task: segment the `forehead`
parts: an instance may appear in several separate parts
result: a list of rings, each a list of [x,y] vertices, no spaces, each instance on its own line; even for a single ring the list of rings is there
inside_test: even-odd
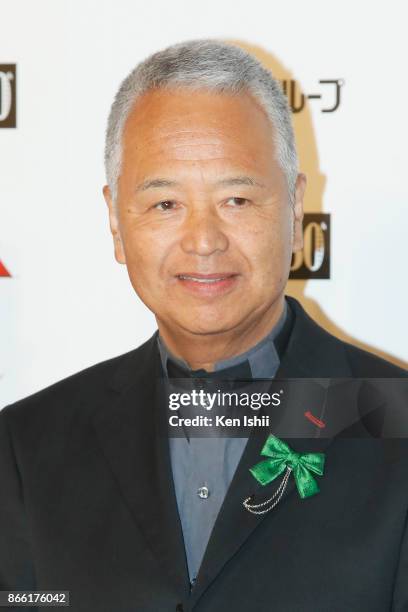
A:
[[[176,88],[152,90],[139,97],[133,107],[125,124],[123,135],[123,162],[130,160],[133,166],[136,162],[145,163],[149,160],[160,162],[165,159],[170,159],[183,161],[214,160],[225,158],[249,161],[256,159],[258,163],[264,158],[271,160],[274,156],[274,129],[264,110],[250,94],[245,92],[237,94],[222,93],[199,89]]]

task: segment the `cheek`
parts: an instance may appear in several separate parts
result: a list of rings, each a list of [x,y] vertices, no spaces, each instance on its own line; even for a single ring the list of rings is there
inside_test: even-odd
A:
[[[240,238],[239,242],[241,251],[247,260],[252,271],[260,275],[270,275],[271,271],[276,270],[287,261],[288,255],[290,248],[290,228],[282,224],[272,223],[267,223],[264,228],[245,232]]]
[[[145,294],[152,293],[160,289],[160,281],[165,264],[169,247],[164,235],[159,240],[156,232],[150,232],[145,228],[139,231],[134,228],[122,234],[128,272],[133,285],[139,294]]]

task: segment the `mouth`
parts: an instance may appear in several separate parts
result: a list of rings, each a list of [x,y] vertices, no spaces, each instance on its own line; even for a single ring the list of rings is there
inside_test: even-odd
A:
[[[195,273],[189,274],[178,274],[177,277],[182,280],[192,280],[198,282],[211,283],[216,282],[230,278],[237,275],[230,273],[224,273],[202,274]]]
[[[236,283],[239,275],[235,273],[225,272],[219,272],[208,274],[204,274],[193,272],[189,272],[187,273],[176,274],[176,277],[182,287],[191,292],[200,294],[212,296],[221,294],[231,289]]]

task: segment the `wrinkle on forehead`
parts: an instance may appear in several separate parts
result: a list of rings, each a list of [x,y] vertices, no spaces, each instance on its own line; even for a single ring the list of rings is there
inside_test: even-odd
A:
[[[199,140],[191,142],[188,139],[181,142],[174,142],[174,140],[166,145],[166,156],[167,158],[171,157],[174,161],[200,161],[211,160],[215,161],[227,158],[228,157],[225,145],[221,142],[203,142]]]

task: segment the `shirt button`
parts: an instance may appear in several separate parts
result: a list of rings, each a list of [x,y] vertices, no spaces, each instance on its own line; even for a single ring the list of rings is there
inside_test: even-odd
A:
[[[203,486],[199,488],[197,492],[198,496],[202,499],[207,499],[209,496],[209,490],[207,486]]]

